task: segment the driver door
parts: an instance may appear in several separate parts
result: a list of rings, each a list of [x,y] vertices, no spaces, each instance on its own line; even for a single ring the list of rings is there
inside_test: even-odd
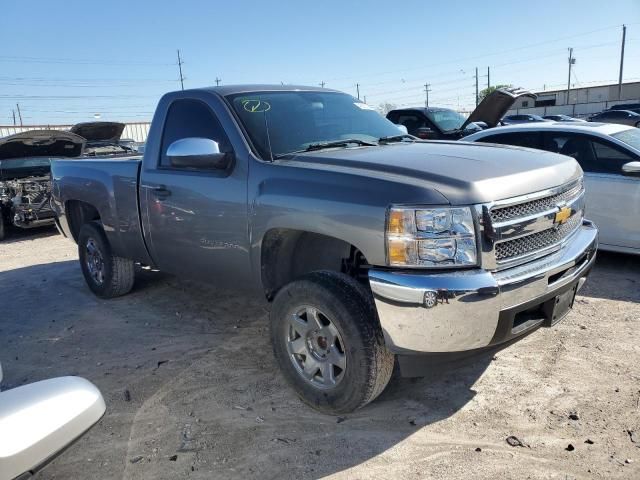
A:
[[[144,202],[141,206],[146,241],[151,255],[159,269],[171,273],[227,286],[245,283],[250,271],[247,222],[247,170],[245,161],[236,157],[234,150],[213,109],[204,100],[193,98],[180,98],[173,101],[168,109],[162,135],[162,145],[155,165],[147,165],[141,173],[141,190],[140,195]],[[205,165],[195,168],[175,166],[167,154],[168,147],[177,140],[194,137],[215,140],[219,145],[220,151],[229,156],[229,166],[223,170],[209,168]]]

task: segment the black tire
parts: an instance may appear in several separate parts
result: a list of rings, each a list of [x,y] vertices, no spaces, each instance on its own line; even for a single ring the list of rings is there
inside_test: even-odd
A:
[[[286,380],[305,403],[322,412],[332,414],[348,413],[362,407],[372,401],[384,390],[392,375],[394,364],[394,355],[386,348],[371,294],[353,279],[343,274],[322,271],[309,274],[283,287],[277,294],[272,305],[270,315],[271,339],[276,359]],[[324,322],[332,323],[337,330],[339,339],[346,362],[344,370],[331,366],[331,377],[339,378],[336,385],[321,387],[314,385],[313,381],[323,382],[324,375],[320,369],[311,379],[304,377],[302,363],[306,364],[308,357],[291,353],[295,341],[291,341],[292,318],[299,318],[296,313],[307,308],[317,309]],[[305,344],[309,355],[309,336],[307,332]],[[294,331],[297,340],[303,337]]]
[[[97,223],[87,223],[81,227],[78,237],[78,249],[81,268],[87,285],[94,294],[102,298],[111,298],[121,296],[130,292],[133,286],[135,278],[135,270],[133,261],[112,254],[110,245],[102,228]]]
[[[636,128],[640,128],[640,122],[637,122],[635,126]]]

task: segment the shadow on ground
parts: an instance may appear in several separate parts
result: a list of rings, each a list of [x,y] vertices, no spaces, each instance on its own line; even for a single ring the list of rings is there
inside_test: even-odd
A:
[[[634,255],[599,251],[595,266],[588,280],[580,291],[580,295],[586,297],[636,302],[640,302],[640,256]]]
[[[340,417],[321,415],[300,402],[285,384],[272,358],[268,332],[266,303],[149,271],[140,272],[135,291],[124,297],[104,302],[88,293],[76,260],[22,268],[0,273],[0,290],[12,293],[3,297],[0,327],[0,356],[5,372],[5,388],[59,375],[81,375],[93,381],[103,391],[108,407],[106,416],[84,439],[57,460],[42,474],[71,478],[81,472],[88,478],[261,478],[316,478],[356,466],[390,449],[422,427],[451,416],[474,397],[473,385],[490,363],[493,353],[478,356],[452,371],[444,365],[434,367],[426,378],[416,379],[393,378],[388,388],[374,403],[353,414]],[[144,461],[130,462],[140,456]]]

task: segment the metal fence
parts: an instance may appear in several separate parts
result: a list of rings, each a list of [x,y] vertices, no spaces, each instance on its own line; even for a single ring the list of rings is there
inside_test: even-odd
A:
[[[126,123],[121,139],[131,139],[137,142],[146,142],[147,137],[149,130],[150,122],[137,122],[133,123]],[[18,126],[0,125],[0,137],[3,137],[26,131],[43,129],[64,130],[69,130],[72,125],[30,125]]]

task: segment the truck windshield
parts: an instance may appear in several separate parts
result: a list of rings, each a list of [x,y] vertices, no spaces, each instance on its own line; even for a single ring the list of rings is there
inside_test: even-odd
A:
[[[259,153],[264,159],[306,149],[311,145],[346,139],[375,143],[380,137],[397,136],[399,132],[398,127],[383,117],[370,106],[347,94],[336,92],[308,91],[274,91],[231,95],[226,97],[235,111]]]
[[[617,133],[613,133],[612,136],[638,150],[640,150],[640,129],[634,127],[627,130],[622,131]]]
[[[440,110],[434,110],[426,112],[427,117],[443,131],[451,131],[460,129],[466,119],[463,115],[453,110],[445,109]]]

